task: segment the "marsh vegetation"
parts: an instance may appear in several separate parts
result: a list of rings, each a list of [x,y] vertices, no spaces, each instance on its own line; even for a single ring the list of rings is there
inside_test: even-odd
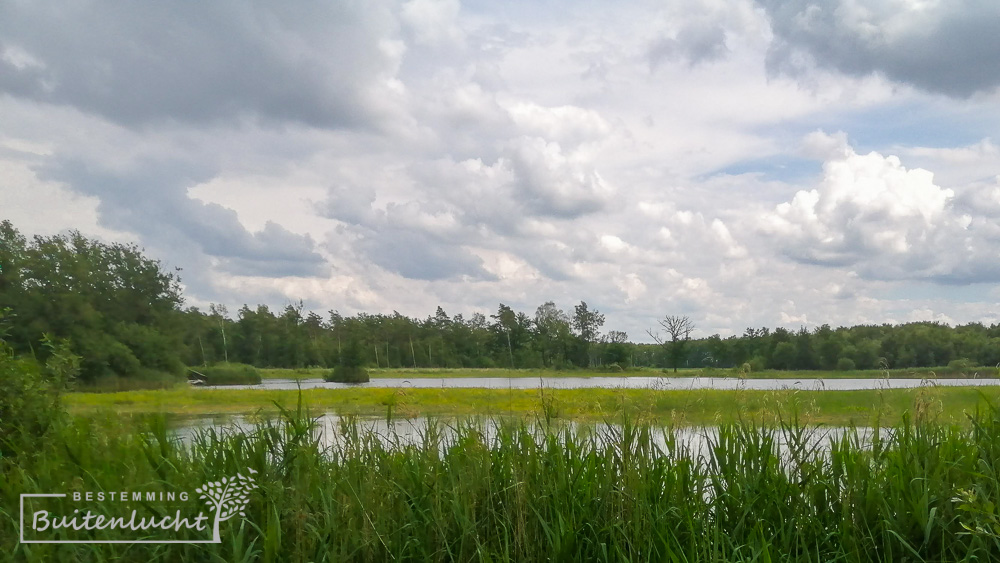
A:
[[[250,467],[259,474],[260,489],[247,506],[245,523],[223,527],[220,545],[18,545],[12,513],[5,511],[0,549],[16,558],[75,560],[138,560],[317,561],[542,561],[546,560],[789,561],[979,561],[1000,558],[1000,523],[992,502],[1000,492],[1000,415],[993,407],[975,412],[961,425],[945,424],[924,411],[904,416],[895,424],[863,433],[847,429],[823,439],[791,415],[768,427],[749,422],[722,423],[698,450],[626,414],[615,423],[590,432],[555,424],[543,416],[530,423],[507,419],[425,424],[418,441],[385,439],[370,432],[361,421],[345,417],[326,438],[319,436],[316,419],[300,406],[251,428],[207,428],[183,443],[171,434],[163,417],[131,419],[88,417],[51,429],[34,449],[3,460],[3,507],[16,506],[17,494],[67,489],[182,490]],[[94,536],[111,540],[115,533],[102,530]]]

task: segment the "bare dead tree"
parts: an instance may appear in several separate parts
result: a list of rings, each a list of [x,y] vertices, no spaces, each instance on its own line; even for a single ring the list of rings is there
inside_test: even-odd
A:
[[[696,327],[691,319],[686,316],[675,316],[669,315],[658,321],[663,330],[665,330],[669,336],[669,340],[665,340],[658,332],[654,332],[648,328],[647,333],[660,345],[667,346],[669,355],[674,372],[676,373],[678,366],[685,356],[685,345],[690,339],[690,335]]]

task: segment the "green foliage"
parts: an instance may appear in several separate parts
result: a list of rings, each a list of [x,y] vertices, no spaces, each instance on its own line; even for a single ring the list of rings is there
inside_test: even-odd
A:
[[[79,358],[72,353],[65,342],[54,342],[46,336],[43,342],[50,352],[48,362],[43,366],[31,358],[18,357],[2,338],[6,332],[5,311],[0,310],[0,459],[15,456],[33,449],[34,443],[46,435],[52,427],[62,420],[64,413],[61,403],[61,394],[71,383],[79,371]]]
[[[473,367],[485,369],[496,368],[496,364],[492,358],[488,356],[482,356],[475,359]]]
[[[181,365],[176,353],[170,323],[181,301],[179,281],[173,274],[163,272],[159,262],[145,257],[135,245],[107,244],[87,239],[77,232],[49,237],[36,237],[29,242],[7,220],[0,223],[0,308],[10,308],[16,316],[7,341],[16,352],[24,354],[39,353],[44,358],[50,352],[41,345],[45,334],[68,341],[71,351],[81,357],[80,378],[85,381],[111,375],[129,377],[137,375],[142,368],[179,372]]]
[[[358,338],[352,335],[345,344],[339,358],[339,367],[357,368],[364,366],[364,356],[362,352],[360,342]]]
[[[607,363],[612,363],[620,365],[627,365],[629,361],[629,344],[622,342],[612,342],[605,345],[604,356],[604,361]]]
[[[195,373],[204,376],[206,385],[253,385],[260,384],[262,380],[260,374],[256,368],[250,365],[235,363],[219,364],[198,369]]]
[[[764,370],[767,366],[766,361],[763,357],[759,356],[755,356],[746,363],[749,367],[748,372],[759,372]]]
[[[966,358],[962,358],[960,359],[956,359],[949,362],[947,367],[949,372],[958,373],[962,373],[966,372],[970,370],[974,367],[973,362]]]
[[[325,381],[329,382],[350,383],[365,383],[370,381],[370,376],[366,368],[355,366],[337,366],[326,375],[324,377]]]
[[[8,349],[4,348],[0,350],[0,422],[0,457],[8,457],[29,449],[32,441],[45,434],[53,423],[61,415],[58,386],[48,379],[36,362],[30,360],[14,358]]]
[[[16,534],[0,534],[0,550],[13,560],[264,561],[356,560],[361,561],[857,561],[996,561],[1000,556],[999,527],[995,502],[1000,495],[1000,424],[994,411],[976,414],[967,428],[908,419],[890,429],[848,430],[837,437],[790,421],[770,429],[743,423],[720,425],[701,450],[690,447],[684,438],[623,418],[603,428],[561,427],[553,421],[562,405],[550,401],[538,424],[499,420],[428,423],[415,445],[390,429],[383,440],[370,430],[371,422],[348,418],[331,431],[328,444],[319,439],[319,423],[299,407],[253,429],[206,430],[184,444],[172,437],[162,417],[131,425],[120,420],[78,420],[37,443],[38,455],[4,466],[2,506],[17,506],[18,494],[68,490],[193,490],[207,482],[253,469],[259,489],[247,503],[245,524],[234,520],[222,525],[219,544],[20,544]],[[94,531],[99,539],[124,539],[123,531]],[[121,509],[120,502],[100,506],[110,513]]]
[[[121,323],[115,332],[119,341],[125,345],[141,366],[150,369],[180,375],[184,373],[185,367],[176,354],[172,349],[173,345],[171,339],[155,328],[135,323]]]
[[[794,332],[781,328],[749,328],[741,335],[723,339],[717,335],[689,342],[689,367],[719,366],[728,367],[737,366],[756,357],[762,358],[768,368],[787,370],[835,370],[840,357],[852,359],[857,370],[878,369],[919,369],[946,366],[955,359],[968,359],[972,366],[994,366],[1000,363],[1000,323],[990,326],[974,323],[953,327],[933,322],[916,322],[898,325],[864,325],[834,328],[824,324],[812,330],[802,328]],[[660,355],[653,345],[636,345],[633,354],[639,366],[670,366],[669,355]],[[950,369],[938,371],[954,376],[971,371]]]
[[[950,365],[953,360],[968,359],[975,367],[1000,365],[1000,323],[989,326],[976,323],[953,327],[931,322],[834,328],[828,325],[794,331],[783,328],[749,327],[740,336],[688,339],[693,323],[686,317],[673,317],[679,324],[660,345],[627,343],[624,332],[612,330],[601,336],[605,316],[582,301],[567,314],[550,301],[538,306],[533,317],[500,303],[494,315],[449,316],[441,307],[424,319],[406,317],[396,312],[390,315],[360,313],[350,318],[331,310],[327,318],[305,310],[302,301],[274,311],[265,305],[243,306],[231,317],[225,305],[211,304],[207,313],[192,307],[181,312],[179,280],[134,245],[103,244],[74,233],[65,236],[25,238],[8,221],[0,222],[0,308],[10,307],[17,316],[7,340],[17,354],[37,354],[42,362],[50,352],[41,344],[44,333],[68,341],[72,352],[81,357],[80,380],[85,384],[122,378],[136,379],[152,371],[182,375],[183,367],[234,361],[259,367],[374,366],[381,368],[420,367],[586,368],[611,363],[632,367],[736,367],[748,362],[758,369],[805,370],[834,370],[842,357],[852,360],[858,369],[921,369]],[[970,370],[957,368],[938,371],[953,377]]]
[[[838,359],[836,366],[837,371],[854,371],[856,368],[855,362],[850,358],[846,357],[842,357]]]

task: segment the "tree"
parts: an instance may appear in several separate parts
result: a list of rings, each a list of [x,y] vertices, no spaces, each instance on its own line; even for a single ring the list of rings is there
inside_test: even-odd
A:
[[[613,330],[607,334],[605,340],[606,344],[604,352],[604,357],[609,364],[616,364],[620,367],[625,367],[628,362],[629,354],[629,349],[627,343],[628,337],[626,332]]]
[[[572,320],[572,326],[577,332],[582,343],[582,350],[588,364],[592,364],[593,360],[590,355],[590,345],[598,339],[599,335],[599,331],[605,321],[605,316],[596,310],[591,311],[585,301],[581,301],[580,304],[574,307],[574,314]]]
[[[565,361],[567,350],[571,340],[570,322],[569,317],[552,302],[548,301],[537,308],[534,319],[534,324],[537,334],[536,343],[542,355],[542,362],[548,366],[554,365],[559,366]]]
[[[218,324],[221,334],[222,342],[223,346],[224,360],[227,364],[229,362],[228,351],[228,347],[225,329],[225,324],[228,319],[228,310],[226,306],[222,304],[218,304],[210,303],[209,309],[211,317],[215,319]]]
[[[770,363],[771,367],[782,370],[793,369],[796,361],[797,351],[795,345],[790,342],[780,342],[775,347],[774,351],[771,356]]]
[[[500,356],[506,355],[511,369],[515,367],[515,354],[520,352],[527,343],[530,336],[530,319],[523,313],[516,313],[507,305],[500,303],[496,314],[490,317],[495,320],[491,326],[495,339],[495,348]]]
[[[574,315],[572,321],[573,328],[576,330],[581,338],[588,343],[596,341],[599,335],[599,330],[603,325],[605,321],[605,316],[596,310],[590,311],[586,302],[582,301],[580,304],[574,307]]]
[[[11,330],[8,342],[17,352],[48,355],[42,343],[44,334],[67,340],[73,353],[81,356],[81,379],[88,381],[104,375],[134,376],[144,369],[166,370],[179,374],[183,368],[180,359],[181,339],[174,323],[180,315],[181,298],[179,280],[173,273],[165,272],[159,261],[147,258],[137,246],[130,244],[106,244],[88,239],[78,232],[48,237],[35,236],[30,243],[6,220],[0,223],[0,309],[10,308],[17,319]]]
[[[685,316],[672,316],[668,315],[663,319],[658,322],[670,337],[669,341],[666,341],[660,337],[659,333],[654,333],[651,329],[646,331],[657,343],[668,347],[668,354],[674,371],[676,374],[678,366],[685,356],[685,347],[690,339],[690,334],[696,327],[689,317]]]

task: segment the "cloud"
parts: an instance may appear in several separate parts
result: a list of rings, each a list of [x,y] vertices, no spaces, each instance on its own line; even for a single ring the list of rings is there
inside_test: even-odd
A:
[[[575,147],[587,142],[596,142],[606,139],[613,127],[596,111],[575,106],[544,107],[530,102],[520,101],[511,104],[506,108],[514,122],[523,133],[555,141],[564,146]]]
[[[360,246],[368,258],[385,269],[399,274],[407,278],[419,280],[440,280],[459,277],[478,279],[496,279],[484,269],[482,259],[453,241],[445,242],[438,240],[419,230],[387,227],[371,232],[369,237],[360,240]]]
[[[664,37],[657,40],[649,47],[648,54],[650,68],[654,70],[667,59],[679,59],[692,66],[702,63],[715,61],[723,57],[729,52],[726,46],[726,31],[719,23],[711,22],[699,22],[698,24],[686,26],[679,31],[675,37]]]
[[[79,225],[85,233],[136,241],[168,264],[180,266],[192,302],[266,303],[275,309],[303,297],[310,308],[426,315],[440,303],[451,313],[494,310],[498,300],[528,312],[549,299],[568,307],[582,299],[608,314],[608,326],[639,337],[664,314],[691,314],[706,332],[738,333],[749,324],[883,322],[926,309],[957,319],[982,318],[997,300],[972,286],[941,285],[995,279],[1000,203],[996,146],[986,138],[997,127],[995,104],[924,95],[884,79],[915,26],[876,10],[862,17],[840,10],[832,21],[873,21],[888,38],[885,61],[863,40],[847,47],[836,42],[865,34],[864,26],[809,29],[866,60],[857,70],[842,70],[794,20],[805,5],[759,7],[750,0],[687,0],[663,4],[537,3],[504,6],[448,0],[396,0],[281,6],[256,0],[198,5],[122,6],[99,0],[85,5],[58,2],[5,4],[0,32],[0,203],[12,217],[32,217],[31,230],[42,233]],[[794,61],[784,72],[809,72],[814,87],[773,73]],[[29,194],[41,194],[52,213],[38,214]],[[856,154],[847,134],[862,141],[877,154]],[[948,54],[960,68],[967,57],[954,44]],[[976,39],[953,34],[956,45]],[[981,63],[988,78],[994,63]]]
[[[362,127],[375,125],[390,109],[396,97],[392,81],[401,53],[390,45],[396,24],[383,4],[309,1],[278,5],[265,2],[238,2],[141,5],[98,1],[85,4],[54,2],[43,7],[21,2],[6,4],[0,24],[0,92],[40,102],[71,105],[121,124],[137,125],[166,120],[201,122],[251,117],[297,121],[325,127]]]
[[[780,204],[760,219],[760,228],[785,255],[799,262],[835,267],[847,267],[870,279],[905,279],[960,283],[1000,280],[997,246],[1000,234],[994,214],[1000,211],[1000,190],[982,185],[965,186],[958,191],[936,185],[932,173],[922,169],[906,169],[897,156],[884,156],[876,152],[860,155],[849,147],[844,153],[825,162],[823,179],[816,188],[798,191],[791,200]],[[838,146],[838,139],[830,139],[829,146]]]
[[[883,0],[860,2],[853,0],[818,1],[812,0],[758,0],[767,13],[775,37],[766,61],[771,72],[802,76],[814,65],[856,76],[875,74],[931,92],[961,97],[995,89],[1000,82],[1000,34],[996,34],[996,23],[1000,17],[1000,3],[968,0],[944,2],[911,2],[903,0]]]
[[[49,162],[41,171],[40,177],[45,180],[56,181],[72,187],[74,192],[100,198],[98,208],[101,226],[134,233],[140,236],[145,244],[160,247],[180,247],[195,248],[209,257],[217,260],[221,269],[246,275],[290,276],[317,275],[328,270],[325,261],[315,250],[315,244],[309,236],[297,235],[269,220],[261,231],[249,232],[243,227],[234,211],[213,203],[206,203],[187,197],[186,188],[211,177],[212,171],[204,165],[191,162],[144,160],[136,162],[127,170],[112,171],[74,160]]]
[[[401,19],[412,32],[417,43],[438,46],[460,43],[464,35],[462,31],[456,24],[460,8],[459,0],[410,0],[401,7]]]
[[[547,247],[547,242],[560,239],[561,235],[549,222],[565,222],[602,211],[615,191],[586,161],[578,160],[575,153],[565,154],[558,144],[535,137],[521,137],[506,142],[498,159],[489,165],[476,158],[458,162],[448,159],[411,164],[396,181],[408,187],[391,198],[380,200],[374,187],[387,181],[377,177],[367,179],[368,184],[353,182],[332,187],[326,201],[319,206],[320,212],[345,224],[348,232],[359,239],[358,253],[386,269],[412,279],[446,279],[458,276],[486,279],[493,276],[483,266],[483,260],[468,247],[494,248],[530,240],[533,247]],[[558,276],[568,275],[560,263],[537,256],[540,267]],[[537,248],[527,253],[536,256]]]
[[[528,212],[535,215],[552,216],[567,218],[577,217],[599,211],[605,207],[613,194],[613,189],[590,164],[574,160],[573,155],[565,155],[558,144],[536,137],[524,137],[510,142],[506,152],[510,169],[516,174],[516,196],[523,198]]]
[[[934,170],[936,178],[946,185],[960,185],[987,182],[991,182],[1000,172],[1000,148],[989,138],[985,138],[970,145],[955,147],[942,147],[906,146],[893,147],[893,150],[916,165]]]

